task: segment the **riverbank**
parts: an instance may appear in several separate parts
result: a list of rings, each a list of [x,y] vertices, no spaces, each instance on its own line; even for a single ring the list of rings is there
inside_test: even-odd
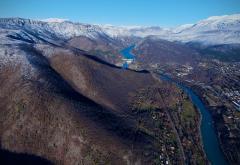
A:
[[[199,137],[199,145],[201,149],[199,150],[204,151],[203,141],[202,139],[201,132],[201,128],[202,116],[200,112],[195,105],[193,105],[194,109],[194,111],[196,111],[198,117],[197,118],[195,123],[197,130],[195,133],[195,135],[198,139]],[[159,78],[159,74],[152,72],[152,76],[157,80],[162,82],[163,80]],[[202,152],[202,154],[205,160],[204,164],[210,164],[210,163],[207,158],[207,156],[205,152]],[[186,131],[185,129],[182,131]],[[176,84],[173,85],[176,86]],[[191,99],[190,101],[192,102]],[[164,82],[166,82],[165,80]],[[194,147],[196,147],[195,145]]]
[[[209,102],[208,101],[205,96],[206,95],[204,91],[205,90],[200,87],[196,86],[191,86],[191,88],[195,91],[197,95],[199,95],[202,101],[206,106],[210,113],[214,121],[213,123],[215,131],[218,137],[218,142],[219,140],[221,150],[224,154],[225,158],[229,163],[232,158],[229,154],[229,151],[225,151],[229,148],[232,148],[233,146],[226,143],[226,142],[224,143],[222,142],[227,140],[225,139],[224,139],[225,134],[229,134],[226,132],[228,132],[227,128],[224,124],[222,113],[219,113],[219,111],[226,111],[226,107],[214,107],[210,106]]]
[[[215,104],[210,96],[212,96],[211,91],[205,90],[208,89],[203,87],[205,86],[197,85],[193,85],[191,82],[187,81],[182,81],[182,80],[178,78],[178,79],[173,78],[174,80],[175,81],[180,82],[189,88],[191,88],[197,96],[198,95],[200,100],[201,100],[211,116],[213,121],[211,124],[212,124],[216,135],[217,135],[217,140],[219,144],[219,147],[223,155],[225,162],[225,164],[238,164],[239,158],[239,143],[237,139],[234,142],[231,140],[235,138],[233,136],[232,138],[234,132],[229,129],[230,122],[226,124],[227,120],[230,120],[234,117],[229,117],[229,107],[227,107]],[[216,97],[213,99],[219,99],[216,101],[221,102],[225,102]]]
[[[225,157],[222,151],[220,141],[219,143],[219,138],[216,134],[216,132],[215,128],[213,124],[214,123],[211,115],[210,112],[205,105],[207,105],[206,102],[203,102],[202,99],[197,96],[192,90],[192,89],[186,86],[182,83],[177,81],[170,77],[166,75],[161,74],[161,79],[171,82],[175,84],[180,88],[187,93],[190,98],[201,114],[202,118],[201,123],[201,133],[203,144],[204,149],[207,156],[212,165],[226,165],[227,163],[225,159]]]

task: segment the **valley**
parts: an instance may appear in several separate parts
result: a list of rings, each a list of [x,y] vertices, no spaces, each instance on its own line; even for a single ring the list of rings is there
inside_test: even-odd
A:
[[[239,89],[239,69],[238,71],[239,63],[227,63],[214,60],[210,62],[208,59],[208,62],[204,61],[199,63],[200,67],[194,66],[193,67],[180,65],[175,67],[167,66],[157,70],[173,78],[177,81],[191,88],[199,95],[201,99],[208,108],[210,113],[213,118],[213,123],[215,128],[223,150],[227,156],[229,160],[233,163],[238,161],[239,148],[237,149],[239,145],[238,138],[239,140],[239,106],[238,108],[239,97],[238,93]]]
[[[170,83],[175,83],[179,88],[185,92],[193,103],[197,110],[198,109],[201,113],[201,124],[198,125],[200,125],[201,135],[200,135],[203,141],[203,147],[208,158],[211,162],[213,164],[223,164],[223,165],[227,164],[227,163],[220,148],[221,148],[217,134],[216,136],[214,125],[211,124],[215,122],[214,121],[211,116],[211,115],[204,105],[206,102],[204,103],[198,98],[191,89],[183,85],[181,77],[175,81],[168,76],[163,74],[160,69],[160,72],[155,72],[158,76],[159,74],[160,79],[166,81]],[[124,50],[128,50],[129,52],[124,52],[128,55],[130,52],[132,49],[127,48]],[[170,73],[166,73],[164,74],[168,74]]]
[[[22,155],[29,159],[38,159],[49,164],[121,164],[239,164],[240,160],[239,140],[240,136],[240,105],[239,38],[239,14],[226,16],[212,17],[189,26],[181,26],[171,29],[166,29],[159,27],[119,27],[108,25],[97,25],[74,23],[69,21],[51,22],[19,18],[0,18],[0,163],[7,163],[13,158]],[[8,159],[1,155],[9,155]]]
[[[211,162],[213,164],[227,164],[227,163],[222,152],[220,148],[221,147],[219,141],[218,143],[218,138],[215,132],[214,126],[211,124],[214,122],[209,112],[210,111],[206,109],[203,102],[201,101],[197,95],[195,95],[193,91],[189,88],[180,83],[175,81],[169,77],[165,75],[161,75],[161,78],[167,81],[174,83],[176,83],[178,87],[182,89],[185,93],[186,92],[191,99],[191,100],[196,107],[201,113],[201,124],[200,128],[201,132],[201,137],[203,141],[203,146],[208,158]]]

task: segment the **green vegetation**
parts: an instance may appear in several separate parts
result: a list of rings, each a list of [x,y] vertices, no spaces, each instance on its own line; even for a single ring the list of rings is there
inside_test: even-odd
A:
[[[197,161],[195,162],[199,165],[204,165],[205,164],[205,160],[204,159],[200,153],[196,152],[193,156],[193,158]]]
[[[136,105],[135,105],[134,109],[138,109],[137,110],[142,112],[147,111],[152,111],[156,110],[157,107],[155,105],[148,102],[142,102],[140,103]]]
[[[16,111],[20,113],[21,112],[25,110],[25,104],[21,102],[17,102],[19,103],[16,103],[15,110],[16,108]]]
[[[196,112],[192,104],[189,100],[184,100],[182,105],[183,109],[183,110],[181,114],[181,119],[186,122],[194,122],[194,119],[196,115]]]

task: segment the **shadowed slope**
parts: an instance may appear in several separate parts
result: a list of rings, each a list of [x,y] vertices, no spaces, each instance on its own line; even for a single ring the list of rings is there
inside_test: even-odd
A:
[[[10,152],[6,150],[1,150],[0,148],[0,164],[7,165],[39,165],[52,165],[52,163],[51,162],[40,157],[28,154],[16,153]]]
[[[80,164],[87,164],[93,162],[97,162],[103,164],[110,162],[114,164],[125,164],[128,162],[140,162],[145,161],[141,154],[143,146],[148,146],[155,151],[152,139],[141,132],[137,131],[137,122],[130,117],[123,118],[121,114],[131,115],[131,111],[129,108],[128,95],[130,91],[134,91],[148,83],[148,80],[153,80],[149,74],[123,70],[99,63],[84,56],[73,54],[64,54],[58,53],[51,56],[45,56],[31,47],[31,45],[22,45],[20,48],[26,52],[27,59],[30,63],[28,70],[35,74],[25,75],[20,68],[27,65],[13,65],[13,63],[5,64],[0,71],[0,85],[1,89],[0,96],[1,100],[0,107],[0,136],[2,144],[2,148],[13,151],[38,155],[59,164],[72,164],[75,162],[83,162]],[[87,79],[86,88],[82,87],[83,82],[74,80],[77,78],[83,78]],[[78,71],[72,72],[74,70],[65,63],[70,60],[73,67],[79,67]],[[89,92],[94,92],[94,90],[99,93],[98,97],[92,96]],[[93,75],[95,70],[98,74],[104,77],[96,77],[97,74]],[[82,71],[85,71],[82,77],[78,77]],[[120,109],[122,102],[126,109]],[[108,92],[107,86],[113,85]],[[128,77],[132,84],[127,83]],[[121,87],[119,94],[117,87]],[[125,71],[127,76],[124,80]],[[115,90],[112,94],[111,89]],[[117,97],[112,99],[110,96]],[[25,54],[19,54],[21,57]]]

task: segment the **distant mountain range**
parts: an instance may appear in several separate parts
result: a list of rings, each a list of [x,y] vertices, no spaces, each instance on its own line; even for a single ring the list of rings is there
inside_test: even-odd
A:
[[[164,39],[170,41],[177,41],[185,43],[193,42],[198,43],[205,45],[233,44],[240,43],[240,14],[233,14],[235,15],[214,16],[200,21],[194,24],[183,25],[173,28],[162,28],[157,26],[153,27],[129,26],[96,25],[90,24],[76,23],[59,19],[47,19],[43,21],[18,18],[0,18],[0,28],[6,28],[17,29],[22,28],[23,30],[27,30],[34,31],[41,34],[48,32],[54,35],[62,38],[67,39],[78,36],[83,36],[87,37],[91,39],[102,38],[102,37],[112,39],[125,40],[122,38],[131,37],[137,37],[144,38],[142,37],[152,36],[155,38]]]

